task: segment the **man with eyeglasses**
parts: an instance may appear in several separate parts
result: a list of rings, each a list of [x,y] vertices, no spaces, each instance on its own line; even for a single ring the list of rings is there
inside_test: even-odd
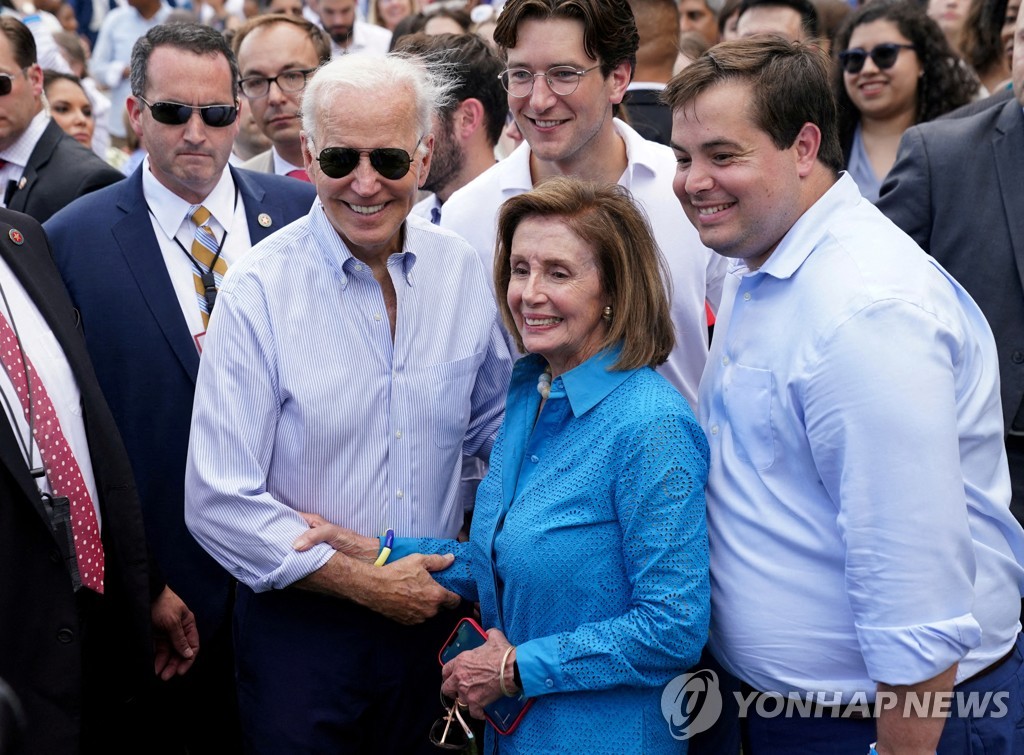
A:
[[[670,148],[642,138],[633,128],[613,117],[613,107],[622,100],[632,75],[639,36],[628,0],[509,0],[498,18],[494,39],[507,57],[507,69],[500,78],[507,91],[509,108],[526,141],[516,151],[454,194],[447,202],[440,224],[467,238],[490,270],[495,244],[495,220],[501,203],[529,189],[548,176],[565,175],[598,181],[615,182],[627,187],[650,219],[656,240],[668,264],[673,289],[672,316],[678,335],[675,349],[659,371],[695,406],[698,382],[707,357],[708,335],[705,302],[717,307],[725,264],[702,244],[671,194],[674,160]]]
[[[153,691],[151,712],[167,747],[199,752],[236,752],[240,748],[235,700],[230,626],[234,581],[191,537],[184,524],[184,476],[193,393],[209,317],[221,307],[216,296],[226,269],[245,257],[253,244],[307,212],[316,192],[308,184],[282,177],[233,169],[227,165],[237,128],[239,69],[221,33],[193,23],[156,26],[137,41],[132,53],[131,125],[149,151],[142,165],[120,184],[85,197],[50,219],[46,227],[60,271],[81,317],[97,374],[129,453],[138,486],[146,528],[157,563],[170,585],[196,614],[200,654],[191,673]]]
[[[240,28],[233,39],[233,48],[238,59],[241,77],[240,86],[242,96],[247,99],[257,124],[271,142],[271,148],[245,162],[241,168],[309,180],[304,168],[300,143],[301,119],[300,111],[303,93],[309,78],[318,67],[331,59],[330,41],[324,32],[304,19],[277,14],[254,17]]]
[[[459,476],[463,455],[487,458],[502,418],[511,365],[479,258],[465,241],[410,213],[431,166],[433,114],[453,89],[447,76],[402,56],[347,55],[314,73],[303,98],[303,162],[319,194],[309,214],[264,242],[235,268],[223,290],[198,378],[186,487],[186,522],[198,541],[240,580],[235,616],[238,635],[239,696],[245,736],[255,752],[431,753],[427,735],[438,712],[438,652],[462,613],[440,609],[458,605],[460,598],[437,585],[429,574],[451,564],[451,556],[417,555],[375,567],[323,545],[301,553],[291,545],[308,527],[303,512],[369,535],[456,536],[464,522]]]
[[[67,135],[49,116],[43,105],[43,73],[37,62],[37,50],[32,33],[22,22],[8,14],[0,17],[0,206],[28,214],[42,222],[77,197],[121,180],[123,175]]]

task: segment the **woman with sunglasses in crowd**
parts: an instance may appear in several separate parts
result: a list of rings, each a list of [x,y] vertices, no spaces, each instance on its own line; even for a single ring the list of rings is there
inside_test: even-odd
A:
[[[880,0],[853,12],[838,32],[833,49],[837,51],[833,82],[838,106],[838,120],[847,169],[867,199],[877,201],[881,183],[894,163],[901,136],[910,126],[933,119],[970,101],[978,89],[977,80],[956,56],[937,24],[918,7],[908,2]]]

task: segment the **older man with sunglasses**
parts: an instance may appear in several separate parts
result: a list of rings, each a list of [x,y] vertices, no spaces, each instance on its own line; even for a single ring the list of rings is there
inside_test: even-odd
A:
[[[312,76],[303,98],[302,158],[319,196],[308,215],[262,243],[232,270],[221,292],[197,384],[186,487],[186,522],[199,542],[240,580],[236,616],[239,698],[245,739],[252,752],[430,753],[427,734],[438,711],[438,652],[456,622],[459,597],[435,584],[430,574],[451,564],[451,555],[416,555],[378,566],[361,563],[323,544],[300,554],[291,545],[308,527],[305,512],[369,535],[456,537],[465,522],[459,487],[462,456],[487,457],[500,423],[511,366],[480,259],[464,240],[410,213],[431,166],[433,113],[449,97],[453,84],[404,57],[355,54],[336,59]]]
[[[236,170],[227,165],[238,124],[238,70],[233,54],[219,32],[189,23],[157,26],[136,42],[132,55],[131,125],[149,151],[146,160],[129,178],[70,205],[46,224],[60,271],[79,311],[99,380],[126,444],[138,485],[146,528],[158,565],[171,586],[195,613],[201,650],[191,673],[161,688],[155,709],[167,718],[159,729],[167,744],[187,745],[190,751],[230,753],[240,750],[234,687],[230,624],[234,580],[191,537],[184,524],[184,478],[193,395],[206,329],[225,267],[239,262],[256,242],[308,211],[316,192],[307,184],[283,177]]]

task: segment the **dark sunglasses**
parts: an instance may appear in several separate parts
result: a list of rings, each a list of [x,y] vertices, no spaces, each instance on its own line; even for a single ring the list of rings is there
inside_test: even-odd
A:
[[[402,179],[409,171],[413,160],[408,152],[399,148],[358,149],[346,147],[329,147],[321,150],[317,159],[324,174],[331,178],[338,179],[345,177],[355,170],[363,153],[369,155],[370,164],[383,178],[391,180]],[[414,148],[414,152],[422,140],[422,136]]]
[[[138,100],[148,107],[154,119],[158,122],[167,125],[177,126],[186,124],[192,116],[193,111],[198,111],[202,120],[205,125],[216,128],[226,127],[235,122],[239,109],[233,105],[217,105],[195,106],[170,102],[160,102],[150,103],[140,96],[136,96]]]
[[[838,54],[839,61],[844,71],[849,74],[855,74],[860,72],[869,56],[880,70],[889,69],[895,64],[902,49],[915,49],[913,45],[892,43],[882,43],[867,51],[862,48],[855,48],[843,51]]]
[[[0,96],[5,96],[11,93],[13,89],[13,75],[5,73],[0,73]]]

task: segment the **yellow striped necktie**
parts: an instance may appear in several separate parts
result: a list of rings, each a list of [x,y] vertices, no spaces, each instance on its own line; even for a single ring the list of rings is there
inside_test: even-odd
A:
[[[190,217],[196,226],[196,230],[191,250],[192,256],[206,273],[202,274],[194,267],[193,272],[195,289],[204,327],[208,327],[210,312],[210,298],[207,294],[207,289],[211,287],[213,296],[221,284],[223,276],[227,270],[227,264],[221,256],[217,241],[212,230],[208,224],[212,214],[202,205],[190,207]]]

